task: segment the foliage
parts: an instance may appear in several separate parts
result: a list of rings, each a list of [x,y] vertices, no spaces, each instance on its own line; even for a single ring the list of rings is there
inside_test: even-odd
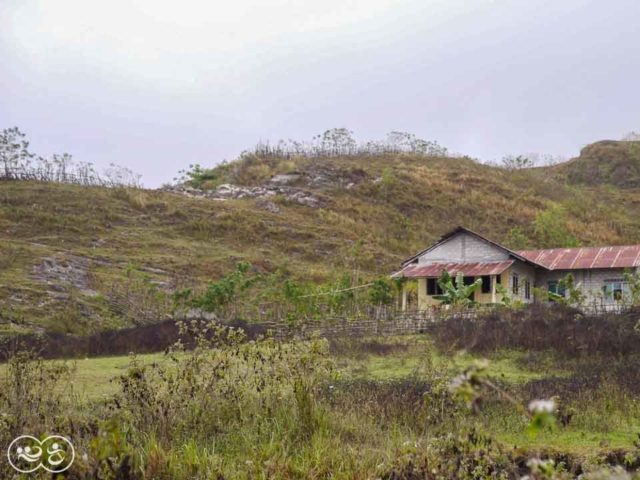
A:
[[[463,318],[453,317],[444,321],[434,334],[438,345],[442,348],[465,348],[475,352],[485,352],[503,348],[521,349],[531,351],[551,349],[567,356],[599,355],[609,357],[630,354],[640,348],[640,332],[635,329],[637,322],[637,312],[631,311],[621,314],[585,315],[570,307],[557,304],[537,304],[524,309],[515,310],[503,309],[481,317],[472,323]]]
[[[392,284],[389,280],[383,279],[376,279],[369,291],[370,300],[373,304],[382,305],[390,305],[394,302],[395,296],[393,290]]]
[[[523,307],[524,305],[521,299],[513,296],[509,290],[501,284],[496,284],[496,293],[501,296],[501,304],[508,308],[514,309],[518,309]]]
[[[248,277],[251,268],[251,264],[247,262],[237,262],[235,272],[227,275],[217,281],[213,281],[208,284],[206,289],[202,294],[194,296],[191,302],[192,306],[208,312],[214,312],[218,311],[222,308],[237,301],[237,297],[255,283],[260,277],[256,275]]]
[[[534,232],[538,240],[538,244],[544,248],[573,247],[581,246],[581,243],[574,234],[569,231],[567,227],[568,220],[566,211],[562,206],[554,205],[539,213],[536,217],[534,224]]]
[[[454,279],[444,269],[437,282],[444,293],[441,295],[435,295],[433,298],[440,301],[445,305],[450,305],[454,307],[469,307],[477,305],[477,302],[472,301],[470,298],[482,285],[482,280],[478,279],[469,285],[465,285],[464,280],[464,276],[462,272],[458,272],[454,284]]]
[[[202,187],[205,182],[215,180],[218,178],[218,174],[213,170],[207,169],[203,169],[200,164],[190,164],[188,168],[178,171],[178,177],[173,178],[175,182],[186,183],[196,188]]]
[[[0,391],[9,393],[11,385],[22,385],[14,402],[20,407],[22,399],[41,399],[25,410],[20,430],[42,435],[57,433],[72,438],[77,453],[68,478],[136,479],[275,478],[380,478],[400,480],[419,478],[519,478],[525,475],[548,479],[607,478],[607,474],[631,472],[640,467],[640,455],[630,441],[624,449],[583,446],[580,435],[608,438],[612,422],[622,431],[640,414],[632,398],[638,387],[635,364],[614,359],[605,366],[600,360],[568,366],[550,356],[542,357],[564,375],[542,374],[535,358],[517,356],[518,361],[531,361],[531,380],[523,384],[507,382],[493,362],[443,357],[430,350],[428,339],[357,339],[335,351],[322,339],[281,343],[264,337],[249,342],[241,331],[201,322],[182,322],[184,338],[197,338],[193,350],[185,350],[181,341],[165,354],[145,359],[131,354],[128,368],[117,375],[114,392],[94,402],[74,402],[63,388],[67,372],[52,370],[39,381],[41,361],[31,355],[21,359],[22,369],[9,369]],[[410,375],[381,381],[364,377],[344,364],[365,365],[410,358],[418,354],[420,361]],[[15,409],[0,395],[2,441],[10,442]],[[586,367],[600,366],[598,377],[582,377]],[[2,478],[12,475],[5,461],[0,467]],[[31,372],[28,382],[18,382],[25,370]],[[575,446],[558,443],[568,438],[577,439]],[[554,441],[557,448],[540,447]],[[59,394],[50,402],[50,390]],[[514,356],[504,351],[497,358]]]
[[[586,295],[583,291],[582,284],[580,283],[576,284],[575,279],[572,273],[569,273],[558,282],[558,289],[565,292],[565,297],[552,292],[549,292],[550,299],[570,306],[577,307],[583,305],[586,299]]]
[[[628,285],[630,297],[629,296],[628,302],[633,306],[640,306],[640,274],[628,270],[625,271],[623,276],[624,282]]]
[[[511,249],[516,251],[523,250],[531,249],[532,245],[531,240],[521,227],[517,226],[510,229],[507,235],[507,238],[504,245]]]

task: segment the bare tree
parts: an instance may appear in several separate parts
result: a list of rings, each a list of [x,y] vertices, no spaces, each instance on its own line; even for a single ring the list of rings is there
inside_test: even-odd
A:
[[[622,141],[633,142],[635,142],[640,141],[640,133],[637,133],[634,131],[628,133],[622,137]]]
[[[37,156],[29,151],[29,144],[24,133],[15,127],[0,131],[0,180],[28,180],[112,187],[122,186],[133,187],[140,187],[140,177],[127,168],[111,164],[103,176],[99,175],[92,164],[87,162],[75,162],[72,156],[67,153],[53,155],[51,159]]]
[[[315,136],[309,141],[280,140],[274,146],[269,142],[260,141],[252,150],[242,152],[241,157],[251,155],[289,158],[295,156],[311,158],[317,158],[337,156],[371,156],[391,154],[410,153],[423,156],[438,157],[445,157],[450,155],[447,149],[434,141],[426,141],[406,132],[394,131],[389,133],[384,141],[370,141],[360,144],[353,138],[353,132],[345,128],[335,128],[326,131],[322,134]]]

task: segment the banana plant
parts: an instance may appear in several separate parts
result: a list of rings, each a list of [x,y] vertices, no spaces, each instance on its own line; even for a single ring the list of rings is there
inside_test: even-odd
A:
[[[482,285],[482,280],[478,279],[473,283],[469,285],[464,285],[464,276],[462,272],[458,272],[454,280],[449,273],[443,270],[440,277],[437,282],[444,294],[432,296],[433,298],[440,301],[445,305],[450,305],[454,307],[470,307],[477,306],[479,303],[470,299],[474,292],[478,290]]]

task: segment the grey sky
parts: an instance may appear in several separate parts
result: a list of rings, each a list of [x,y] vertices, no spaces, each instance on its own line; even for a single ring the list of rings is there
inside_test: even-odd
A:
[[[382,138],[389,130],[405,130],[427,140],[436,140],[453,151],[493,161],[507,154],[534,152],[572,156],[586,143],[640,129],[640,2],[636,0],[304,0],[165,1],[161,0],[0,0],[0,128],[18,125],[31,139],[33,150],[41,154],[69,152],[76,158],[104,167],[112,162],[128,166],[141,174],[147,187],[171,180],[179,169],[196,162],[206,166],[231,158],[260,139],[307,139],[331,127],[348,127],[361,140]]]

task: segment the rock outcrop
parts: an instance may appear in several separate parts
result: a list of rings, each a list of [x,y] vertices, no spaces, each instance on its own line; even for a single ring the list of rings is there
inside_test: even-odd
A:
[[[227,200],[247,198],[252,198],[267,199],[279,195],[288,201],[315,208],[323,206],[324,202],[310,192],[300,189],[291,187],[271,185],[255,187],[247,187],[228,184],[223,184],[212,190],[203,190],[183,185],[172,186],[166,189],[166,191],[191,197],[204,197],[222,200]]]

